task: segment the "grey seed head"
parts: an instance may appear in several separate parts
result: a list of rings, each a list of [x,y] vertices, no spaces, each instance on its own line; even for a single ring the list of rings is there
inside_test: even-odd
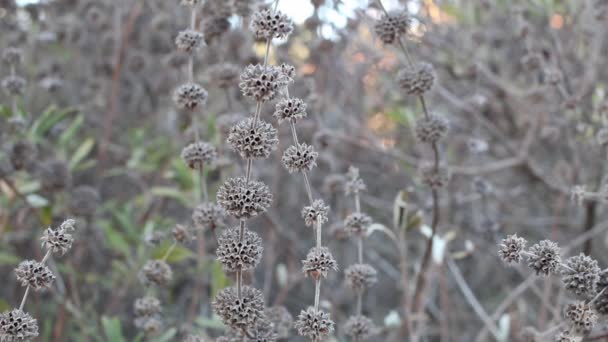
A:
[[[272,202],[272,195],[268,187],[262,182],[252,180],[248,181],[242,177],[228,179],[219,189],[217,195],[218,203],[231,215],[238,219],[249,219],[265,212]]]
[[[14,342],[31,341],[39,335],[37,321],[29,314],[18,309],[13,309],[13,310],[0,313],[0,341]]]
[[[197,170],[201,170],[205,166],[209,167],[213,165],[218,158],[218,153],[216,148],[212,144],[205,142],[199,141],[190,144],[183,149],[181,153],[181,157],[191,169]]]
[[[55,277],[49,268],[45,264],[32,260],[27,260],[21,262],[15,270],[15,274],[17,279],[21,284],[24,287],[28,286],[37,291],[46,289],[50,287],[55,278]]]
[[[192,215],[192,219],[195,224],[197,228],[202,229],[207,228],[211,230],[218,228],[222,228],[226,226],[227,214],[225,210],[219,204],[211,202],[202,203],[195,208]]]
[[[273,100],[286,85],[291,81],[290,77],[286,75],[280,67],[270,65],[264,66],[259,64],[247,66],[241,74],[239,86],[243,95],[259,102],[267,102]]]
[[[4,63],[15,68],[20,65],[23,55],[23,51],[19,48],[13,47],[9,47],[3,50],[3,52],[2,59]]]
[[[70,209],[73,214],[77,216],[90,216],[94,214],[100,205],[101,198],[99,192],[95,188],[85,185],[76,187],[71,193],[70,204]]]
[[[239,239],[240,227],[236,227],[227,230],[218,238],[217,257],[226,272],[235,272],[239,270],[246,271],[252,270],[258,265],[261,260],[263,251],[262,240],[256,233],[248,229],[245,229],[242,239]]]
[[[525,248],[527,242],[524,238],[516,236],[518,235],[514,234],[508,236],[502,240],[498,246],[499,247],[498,254],[501,259],[507,264],[518,263],[522,260],[522,254]]]
[[[266,308],[265,313],[266,318],[272,323],[273,329],[276,334],[278,339],[286,339],[290,336],[290,331],[293,325],[293,318],[287,309],[283,306],[275,306]]]
[[[286,98],[277,102],[273,116],[277,119],[279,124],[285,121],[288,121],[294,123],[306,117],[307,116],[306,109],[307,108],[306,103],[302,100],[298,98]]]
[[[15,75],[10,75],[12,76],[8,76],[2,80],[2,85],[7,95],[12,96],[18,96],[23,95],[25,88],[27,83],[25,79],[19,76]]]
[[[219,292],[212,304],[214,311],[221,319],[224,324],[229,327],[237,330],[248,329],[253,329],[257,323],[265,318],[264,313],[264,302],[262,292],[250,286],[243,286],[241,290],[241,297],[239,298],[236,287],[229,287],[224,289]]]
[[[367,264],[355,264],[348,267],[345,271],[345,276],[348,286],[356,292],[361,292],[366,290],[377,282],[377,272],[371,265]]]
[[[416,123],[415,131],[417,139],[422,143],[431,144],[437,143],[443,139],[447,135],[449,128],[449,121],[442,117],[434,114],[430,114],[428,118],[424,117],[418,120]]]
[[[355,236],[365,236],[369,227],[373,222],[372,218],[367,215],[367,214],[359,212],[354,212],[347,216],[344,222],[344,226],[348,234]]]
[[[273,11],[269,9],[254,13],[251,19],[250,29],[251,29],[257,39],[262,39],[285,38],[289,36],[293,30],[293,23],[286,15],[279,11]]]
[[[338,267],[337,263],[329,249],[326,247],[312,247],[308,253],[305,260],[301,260],[303,265],[302,270],[306,275],[316,280],[320,279],[322,277],[326,278],[329,271],[337,271]]]
[[[55,229],[48,227],[43,233],[41,238],[42,244],[41,242],[42,247],[56,254],[63,255],[71,249],[74,239],[72,235],[67,232],[72,230],[74,220],[66,220],[59,228]]]
[[[316,165],[316,161],[318,154],[314,149],[313,145],[308,145],[304,143],[299,143],[301,144],[291,146],[285,150],[282,157],[282,161],[285,167],[290,173],[299,172],[307,172],[312,170]]]
[[[595,293],[597,288],[597,284],[600,279],[600,274],[601,270],[597,261],[581,253],[577,256],[570,257],[565,262],[566,267],[563,267],[561,272],[562,276],[562,280],[566,289],[579,296],[591,295]]]
[[[597,322],[598,318],[595,312],[590,305],[582,301],[580,301],[575,303],[566,305],[564,313],[564,317],[570,325],[575,332],[581,333],[585,333],[591,331]]]
[[[449,182],[451,175],[448,168],[440,165],[437,169],[433,164],[426,164],[421,167],[420,172],[423,185],[424,184],[432,189],[440,189],[446,186]]]
[[[229,88],[233,86],[237,86],[239,82],[240,73],[240,69],[236,65],[229,63],[219,63],[211,66],[208,72],[210,82],[220,88],[224,89]]]
[[[430,91],[435,81],[436,75],[432,64],[424,62],[421,62],[412,67],[407,67],[398,72],[397,80],[401,88],[406,94],[420,96],[429,91]]]
[[[405,36],[408,32],[410,27],[410,19],[408,14],[403,11],[395,11],[384,15],[380,20],[376,22],[374,29],[379,38],[386,44],[393,44],[397,42],[401,36]]]
[[[547,276],[551,274],[558,274],[561,262],[560,249],[557,243],[547,240],[543,240],[538,243],[530,247],[528,256],[527,257],[528,266],[535,270],[537,275],[541,274]]]
[[[315,199],[312,204],[303,208],[301,213],[302,217],[305,221],[305,225],[309,227],[314,227],[315,223],[323,224],[328,221],[328,216],[330,207],[324,204],[326,203],[321,199]]]
[[[294,328],[298,331],[299,335],[310,338],[310,339],[315,341],[325,337],[332,333],[334,330],[334,322],[330,319],[330,314],[314,308],[315,307],[310,307],[305,310],[302,310],[294,324]]]
[[[149,296],[144,297],[136,299],[134,303],[134,313],[136,317],[150,317],[158,315],[162,312],[162,306],[160,300],[155,297]]]
[[[346,335],[351,337],[357,341],[362,341],[366,340],[370,337],[375,334],[377,329],[373,322],[370,318],[360,315],[355,316],[351,316],[347,321],[344,326],[344,331]]]
[[[252,117],[241,121],[231,128],[227,141],[230,144],[234,151],[238,152],[241,157],[245,159],[257,159],[268,158],[272,152],[276,149],[278,142],[277,130],[271,124],[261,120],[256,120]]]
[[[174,240],[178,243],[184,244],[192,240],[192,236],[190,231],[189,228],[183,225],[179,224],[177,224],[172,230],[171,232]]]
[[[208,96],[208,92],[204,88],[197,84],[193,83],[181,84],[174,92],[173,95],[173,99],[178,109],[192,112],[197,110],[204,106],[207,100]]]
[[[191,54],[196,52],[203,46],[204,42],[204,37],[202,33],[194,30],[188,29],[179,32],[175,39],[175,43],[178,50],[184,52]]]
[[[345,193],[348,197],[348,195],[355,195],[363,191],[367,191],[367,186],[361,178],[360,176],[359,169],[353,166],[350,166],[346,174],[345,182],[344,187]]]
[[[141,282],[144,286],[156,285],[157,286],[166,286],[171,281],[173,276],[171,267],[165,261],[161,260],[148,260],[139,273],[139,278]]]

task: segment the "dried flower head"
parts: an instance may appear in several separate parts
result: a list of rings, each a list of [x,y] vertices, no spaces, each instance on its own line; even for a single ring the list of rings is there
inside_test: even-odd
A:
[[[184,342],[205,342],[208,341],[203,338],[203,337],[196,335],[189,334],[183,341]],[[217,342],[217,340],[215,341]]]
[[[535,270],[537,275],[542,274],[546,276],[552,274],[558,274],[561,262],[560,249],[557,243],[548,240],[544,240],[530,247],[527,257],[528,266]]]
[[[264,302],[262,292],[250,286],[243,286],[241,290],[241,298],[239,298],[236,287],[229,287],[224,289],[219,292],[212,304],[215,313],[221,318],[223,323],[229,327],[237,330],[253,328],[260,320],[264,319]]]
[[[178,108],[181,110],[194,111],[205,105],[208,97],[208,92],[204,88],[197,84],[193,83],[187,83],[179,86],[174,92],[173,96],[173,100]]]
[[[261,120],[257,120],[253,118],[248,118],[240,122],[231,128],[227,141],[236,152],[244,159],[252,159],[267,158],[275,150],[278,143],[277,130],[271,124]]]
[[[308,145],[304,143],[300,143],[297,145],[293,145],[286,149],[282,157],[282,161],[287,170],[291,173],[296,172],[304,172],[311,171],[316,165],[316,160],[318,156],[318,153],[314,151],[313,145]]]
[[[286,76],[288,78],[288,82],[292,82],[296,75],[296,71],[295,66],[286,63],[282,63],[279,67],[284,76]]]
[[[73,240],[74,240],[72,235],[67,232],[75,230],[75,220],[72,219],[68,219],[61,224],[59,228],[55,229],[48,227],[43,233],[41,239],[42,243],[42,247],[45,248],[53,253],[56,253],[60,255],[64,255],[72,246]]]
[[[26,140],[19,140],[12,145],[9,154],[9,158],[11,162],[12,166],[14,170],[19,170],[28,169],[34,162],[37,152],[36,146],[30,142]]]
[[[398,83],[403,91],[410,95],[420,96],[432,88],[436,76],[432,64],[424,62],[421,62],[412,67],[407,67],[399,72],[397,76]]]
[[[562,72],[558,69],[553,67],[550,67],[543,70],[543,76],[546,84],[556,85],[558,84],[563,80],[563,76]]]
[[[307,106],[305,102],[298,98],[284,98],[277,103],[275,109],[273,116],[277,119],[280,125],[283,121],[288,121],[291,123],[295,123],[299,120],[305,118],[307,115],[306,110]]]
[[[263,248],[262,245],[262,239],[254,232],[248,229],[244,230],[242,239],[239,238],[240,232],[240,227],[236,227],[225,231],[218,239],[217,255],[218,259],[223,266],[225,271],[230,272],[235,272],[239,270],[246,271],[254,269],[259,263],[262,257]]]
[[[578,342],[579,340],[577,336],[573,334],[568,330],[564,330],[559,333],[560,334],[555,335],[554,340],[556,342]]]
[[[273,329],[276,334],[278,339],[285,339],[289,337],[290,333],[293,323],[293,317],[285,307],[281,306],[275,306],[266,308],[265,315],[268,320],[272,325]]]
[[[265,66],[258,64],[256,65],[250,65],[245,68],[240,77],[241,82],[240,82],[239,86],[244,96],[249,97],[259,102],[266,102],[274,99],[282,88],[288,84],[291,79],[285,75],[280,67],[269,65]]]
[[[254,342],[277,342],[277,335],[274,330],[271,322],[266,319],[263,319],[257,323],[254,329],[249,331],[250,337],[247,338],[247,341]]]
[[[199,229],[206,228],[213,230],[217,228],[222,228],[226,226],[227,213],[219,204],[211,202],[207,202],[199,205],[195,208],[192,215],[192,219],[195,224]]]
[[[434,144],[438,142],[444,138],[447,134],[449,129],[449,122],[444,118],[440,116],[431,113],[428,117],[424,117],[420,119],[416,122],[415,132],[417,138],[420,142],[430,144]]]
[[[514,235],[509,235],[501,241],[501,242],[498,246],[499,248],[498,255],[505,263],[509,264],[514,263],[518,263],[521,261],[523,252],[527,242],[524,238],[516,236],[518,234],[512,234]]]
[[[305,274],[316,280],[320,279],[322,277],[327,277],[328,271],[332,270],[337,271],[338,267],[337,263],[329,249],[326,247],[312,247],[308,253],[305,260],[302,260],[303,267],[302,269]]]
[[[37,291],[45,289],[50,287],[55,278],[55,277],[49,268],[45,264],[32,260],[27,260],[21,262],[15,270],[15,274],[17,279],[23,287],[28,286]]]
[[[23,53],[21,49],[14,47],[9,47],[5,49],[4,49],[2,57],[4,63],[8,65],[13,67],[17,67],[21,62],[22,57]]]
[[[167,234],[165,232],[161,231],[151,231],[153,232],[148,232],[144,237],[144,241],[147,245],[152,246],[158,246],[165,239]]]
[[[161,303],[157,298],[150,296],[145,297],[136,299],[134,303],[134,310],[135,316],[140,317],[145,316],[149,317],[159,315],[162,311],[162,307]]]
[[[257,39],[262,39],[285,38],[293,31],[293,23],[287,16],[279,11],[275,12],[269,9],[254,13],[253,18],[252,16],[250,27]]]
[[[575,294],[580,296],[592,294],[596,292],[597,284],[600,279],[600,274],[601,270],[597,261],[581,253],[577,256],[573,256],[565,261],[565,267],[562,268],[562,280],[566,289],[571,291]]]
[[[209,76],[210,82],[218,87],[223,89],[238,85],[239,81],[240,73],[240,69],[236,65],[229,63],[220,63],[212,66],[209,70]]]
[[[374,221],[369,216],[364,213],[358,212],[354,212],[347,216],[344,222],[345,229],[350,235],[359,236],[364,236],[367,232],[367,230]]]
[[[262,182],[252,180],[248,181],[242,177],[228,179],[219,189],[217,195],[218,203],[231,215],[238,219],[248,219],[257,216],[266,211],[272,201],[272,195],[268,187]]]
[[[208,44],[222,37],[223,34],[230,30],[231,24],[227,17],[221,16],[217,16],[213,15],[205,18],[204,17],[202,23],[203,27],[202,30],[205,38],[205,42]],[[215,3],[228,2],[226,1],[213,1]],[[207,3],[212,3],[208,1]]]
[[[163,326],[163,322],[159,316],[144,316],[140,317],[136,317],[134,323],[136,327],[142,330],[147,334],[153,335],[154,334],[159,333]]]
[[[572,304],[568,304],[565,308],[564,314],[565,318],[574,330],[576,332],[582,333],[591,331],[597,322],[598,317],[595,312],[590,305],[582,301]]]
[[[374,28],[376,33],[382,41],[386,44],[393,44],[403,35],[407,34],[410,27],[410,19],[407,13],[403,11],[395,11],[383,16],[376,24]]]
[[[177,224],[171,231],[173,238],[175,242],[184,244],[191,240],[192,238],[190,231],[186,226],[179,224]]]
[[[38,327],[36,319],[19,309],[13,309],[13,310],[1,313],[0,314],[0,341],[12,342],[23,341],[31,341],[38,336]]]
[[[213,165],[218,158],[218,153],[215,147],[211,144],[206,142],[199,141],[190,144],[183,149],[181,153],[181,157],[191,169],[198,170],[203,169],[204,166],[208,166]]]
[[[305,225],[309,227],[313,227],[316,223],[323,224],[328,221],[328,216],[330,207],[324,204],[326,203],[321,199],[315,199],[312,204],[303,208],[301,213],[302,217],[305,221]]]
[[[354,291],[358,292],[362,292],[369,288],[377,282],[377,272],[371,265],[367,264],[354,264],[345,269],[345,276],[347,283]]]
[[[2,80],[2,86],[5,90],[6,94],[10,96],[18,96],[23,95],[26,85],[26,80],[20,76],[14,75],[10,75]]]
[[[65,162],[58,160],[52,159],[40,165],[41,166],[37,169],[40,179],[42,188],[49,191],[59,191],[69,186],[71,182],[71,175],[68,166]]]
[[[334,329],[334,323],[331,319],[329,314],[320,310],[316,310],[314,307],[310,307],[305,310],[302,310],[294,324],[295,328],[301,336],[307,337],[314,341],[316,341],[329,335]]]
[[[450,174],[449,170],[445,167],[440,165],[437,169],[434,165],[429,164],[421,166],[420,172],[423,184],[427,185],[432,189],[440,189],[446,186],[449,182],[450,178]]]
[[[76,187],[71,193],[70,204],[70,209],[73,214],[79,216],[89,216],[94,215],[96,211],[100,204],[101,198],[99,192],[95,188],[85,185]]]
[[[204,38],[203,34],[199,32],[194,30],[189,29],[185,30],[179,32],[175,39],[175,43],[178,50],[183,52],[190,53],[196,52],[198,50],[203,46],[204,42]]]
[[[161,286],[165,286],[171,281],[173,276],[171,267],[165,261],[161,260],[148,260],[139,273],[140,280],[145,286],[154,285]]]
[[[376,333],[376,328],[372,320],[365,316],[359,315],[355,316],[351,316],[347,321],[344,326],[344,330],[346,335],[352,337],[356,341],[363,341],[367,339]]]

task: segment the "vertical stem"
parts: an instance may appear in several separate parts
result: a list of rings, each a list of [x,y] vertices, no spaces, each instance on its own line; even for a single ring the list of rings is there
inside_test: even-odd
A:
[[[203,197],[204,202],[208,202],[209,200],[209,198],[208,189],[206,176],[202,167],[199,170],[199,183],[200,181]]]
[[[316,280],[315,285],[315,294],[314,305],[315,311],[318,311],[319,309],[320,295],[321,279],[320,277]]]
[[[306,172],[302,172],[308,197],[311,204],[313,203],[313,200],[311,187],[310,182],[308,176]]]
[[[30,289],[30,288],[29,284],[26,288],[25,292],[20,305],[19,310],[22,311],[24,307],[26,300],[27,300]]]
[[[358,257],[358,261],[359,263],[363,263],[363,238],[360,234],[360,236],[358,236]]]

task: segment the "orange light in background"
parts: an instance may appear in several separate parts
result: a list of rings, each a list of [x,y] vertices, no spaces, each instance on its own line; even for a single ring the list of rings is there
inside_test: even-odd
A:
[[[432,0],[424,0],[424,5],[428,12],[429,16],[434,23],[455,23],[455,18],[446,12],[442,10],[440,6],[439,6]]]
[[[393,130],[395,127],[395,123],[391,120],[382,112],[378,112],[370,117],[367,121],[367,127],[376,133],[388,132]]]
[[[366,61],[366,57],[362,52],[358,52],[353,55],[353,59],[355,62],[362,63]]]
[[[317,66],[313,64],[308,63],[301,66],[301,73],[304,75],[310,75],[317,71]]]
[[[554,14],[551,16],[550,23],[551,28],[556,29],[561,29],[563,26],[564,22],[564,18],[562,15],[558,14]]]

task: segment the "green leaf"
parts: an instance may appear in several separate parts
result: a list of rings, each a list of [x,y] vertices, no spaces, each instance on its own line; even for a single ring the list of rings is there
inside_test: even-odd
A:
[[[43,113],[33,124],[31,130],[31,135],[37,142],[52,128],[59,122],[67,116],[71,114],[77,113],[77,110],[73,108],[68,108],[59,112],[56,107],[53,105],[46,109]]]
[[[129,242],[125,239],[123,234],[111,227],[111,225],[107,224],[104,229],[110,247],[126,256],[130,254],[130,246]]]
[[[177,332],[176,328],[170,328],[169,330],[160,336],[155,339],[156,342],[165,342],[170,341],[176,336]]]
[[[212,296],[214,299],[218,292],[229,285],[229,280],[223,270],[221,263],[215,259],[212,265]]]
[[[195,257],[194,256],[193,252],[186,248],[180,245],[176,245],[167,258],[167,262],[172,263],[178,263],[189,258]],[[172,243],[166,242],[154,250],[153,255],[154,259],[160,259],[164,257],[164,256],[171,247]]]
[[[72,122],[63,132],[60,136],[59,138],[59,142],[60,146],[63,146],[64,148],[68,146],[69,142],[73,141],[76,134],[84,122],[84,116],[81,114],[76,117]]]
[[[95,144],[95,140],[92,138],[87,138],[78,148],[74,153],[69,163],[69,167],[71,171],[72,170],[75,169],[78,164],[90,153]]]
[[[225,325],[221,322],[217,316],[214,316],[212,319],[201,316],[195,319],[195,323],[201,327],[201,328],[208,329],[215,329],[220,330],[225,329]]]
[[[122,342],[126,341],[123,335],[122,330],[121,323],[119,319],[114,317],[110,318],[106,316],[102,316],[101,320],[103,328],[107,341],[118,342]]]
[[[166,197],[173,198],[179,201],[183,204],[187,206],[189,204],[189,200],[184,192],[177,188],[169,187],[154,187],[150,189],[150,193],[154,196],[161,197]]]
[[[21,259],[17,256],[6,252],[0,252],[0,265],[14,265],[19,263]]]

